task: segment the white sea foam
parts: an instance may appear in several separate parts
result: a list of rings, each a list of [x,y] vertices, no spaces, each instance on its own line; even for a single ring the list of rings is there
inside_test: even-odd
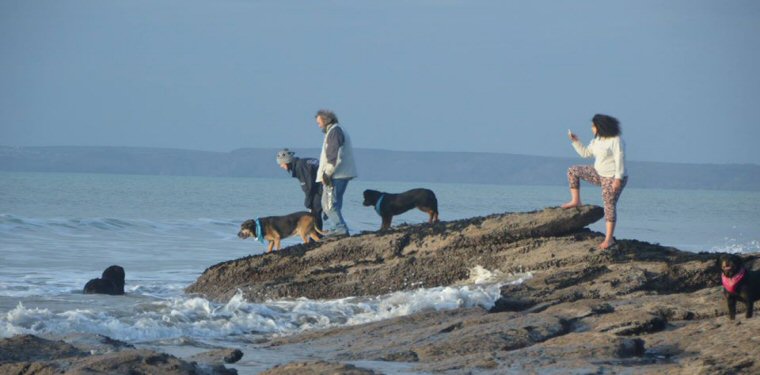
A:
[[[736,239],[732,238],[725,238],[725,244],[718,246],[714,246],[709,250],[712,252],[722,252],[739,254],[740,253],[751,253],[760,252],[760,241],[755,240],[751,240],[746,242],[742,242]]]
[[[146,342],[187,338],[198,341],[220,339],[229,340],[233,337],[252,334],[268,334],[285,335],[312,329],[367,323],[429,310],[446,310],[473,306],[491,307],[500,295],[500,287],[507,283],[522,283],[531,274],[507,275],[480,267],[472,270],[473,279],[484,282],[464,285],[422,289],[395,293],[369,298],[352,297],[335,300],[310,300],[304,298],[253,303],[246,301],[240,292],[224,304],[217,304],[203,298],[184,295],[162,300],[143,296],[109,297],[105,300],[86,300],[90,305],[95,301],[102,301],[88,309],[74,308],[58,311],[53,308],[28,307],[22,302],[0,317],[0,338],[22,333],[41,334],[62,334],[77,332],[100,334],[130,342]]]

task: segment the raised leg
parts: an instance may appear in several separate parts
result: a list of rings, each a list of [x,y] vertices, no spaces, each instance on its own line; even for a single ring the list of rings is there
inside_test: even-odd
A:
[[[600,177],[592,165],[575,165],[568,168],[567,177],[571,196],[571,200],[560,207],[565,208],[569,208],[576,207],[581,205],[580,190],[580,180],[582,179],[594,185],[600,186],[602,182]]]
[[[580,198],[580,189],[578,188],[570,188],[571,200],[561,205],[562,208],[568,208],[577,207],[581,205],[582,205]]]

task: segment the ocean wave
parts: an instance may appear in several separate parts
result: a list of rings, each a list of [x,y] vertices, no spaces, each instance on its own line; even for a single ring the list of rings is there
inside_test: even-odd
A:
[[[510,283],[520,283],[529,278],[531,274],[509,275],[489,271],[480,268],[472,278],[489,282],[433,288],[423,288],[368,298],[353,297],[336,300],[311,300],[304,298],[253,303],[246,301],[240,292],[224,304],[219,304],[200,297],[180,296],[161,300],[147,299],[143,296],[121,297],[105,297],[96,305],[89,299],[88,309],[74,308],[56,312],[48,308],[28,307],[21,303],[0,317],[0,337],[8,337],[17,334],[66,334],[72,332],[100,334],[121,340],[132,342],[228,340],[238,337],[242,340],[252,334],[287,335],[313,329],[368,323],[429,310],[448,310],[457,308],[481,306],[489,309],[500,296],[501,286]],[[95,298],[90,296],[80,298]]]
[[[10,214],[0,214],[0,234],[12,235],[22,233],[49,233],[74,236],[103,232],[107,232],[125,234],[138,232],[159,234],[184,231],[211,232],[227,235],[236,233],[241,220],[233,219],[228,220],[204,218],[177,220],[158,221],[146,219],[129,219],[105,217],[95,218],[33,218],[21,217]]]

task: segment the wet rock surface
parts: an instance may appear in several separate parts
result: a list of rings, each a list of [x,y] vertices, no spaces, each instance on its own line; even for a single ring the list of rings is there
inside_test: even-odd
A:
[[[62,340],[50,340],[31,335],[20,335],[0,340],[0,374],[87,374],[141,374],[196,375],[200,374],[215,375],[230,375],[237,374],[237,370],[225,368],[214,354],[208,355],[208,361],[190,362],[167,354],[143,349],[137,349],[128,344],[122,343],[104,336],[75,334],[65,337],[72,343]]]
[[[294,363],[278,366],[259,374],[264,375],[321,375],[325,374],[346,375],[373,375],[380,374],[371,370],[362,368],[349,364],[344,364],[321,361]]]
[[[353,296],[380,295],[398,291],[449,285],[468,279],[470,269],[478,265],[499,264],[502,272],[514,272],[525,266],[510,249],[528,253],[531,247],[538,247],[548,238],[575,233],[604,216],[601,207],[585,206],[577,209],[566,210],[551,208],[530,213],[505,214],[427,225],[403,226],[382,232],[365,233],[333,241],[292,246],[277,252],[247,257],[214,265],[205,271],[196,282],[185,290],[189,293],[198,293],[215,300],[226,301],[240,289],[247,300],[256,301],[293,297],[305,297],[313,299],[332,299]]]
[[[325,361],[344,363],[354,361],[387,361],[407,363],[418,372],[468,373],[662,373],[711,374],[760,373],[760,318],[728,322],[716,260],[720,254],[688,252],[635,240],[620,240],[612,250],[597,250],[604,235],[583,228],[602,217],[601,207],[586,206],[574,209],[549,208],[538,212],[497,215],[432,225],[402,226],[386,232],[368,233],[332,242],[291,247],[279,253],[243,258],[210,267],[188,290],[220,300],[229,299],[239,287],[250,301],[284,297],[333,298],[381,294],[401,290],[450,285],[465,281],[474,265],[505,273],[529,272],[534,276],[521,284],[502,286],[500,299],[490,308],[465,308],[447,311],[427,311],[373,323],[303,333],[273,339],[264,345],[272,348],[307,349]],[[751,265],[759,259],[757,253],[743,256]]]

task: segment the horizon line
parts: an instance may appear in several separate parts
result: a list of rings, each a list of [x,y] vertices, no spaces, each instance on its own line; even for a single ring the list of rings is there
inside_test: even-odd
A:
[[[25,146],[13,146],[0,144],[0,148],[22,149],[27,148],[102,148],[123,149],[145,149],[164,150],[185,151],[227,154],[242,150],[264,150],[268,149],[275,150],[281,149],[278,147],[245,147],[224,151],[197,149],[176,147],[160,146],[130,146],[96,145],[67,145]],[[452,151],[430,150],[398,150],[367,147],[354,147],[355,149],[360,150],[406,153],[416,153],[479,154],[504,155],[556,159],[575,159],[575,157],[567,156],[556,156],[529,154],[521,154],[504,152],[486,151]],[[668,161],[642,160],[629,160],[629,162],[642,163],[655,163],[668,164],[691,165],[725,165],[748,166],[760,167],[759,163],[745,162],[690,162]],[[320,147],[287,147],[291,149],[320,149]]]

